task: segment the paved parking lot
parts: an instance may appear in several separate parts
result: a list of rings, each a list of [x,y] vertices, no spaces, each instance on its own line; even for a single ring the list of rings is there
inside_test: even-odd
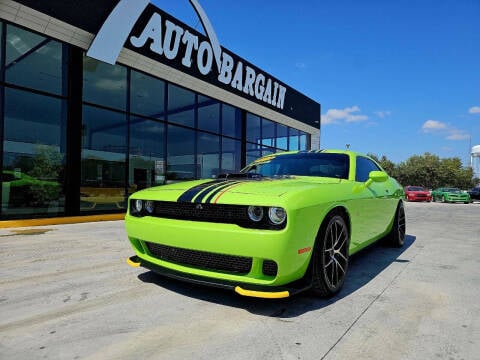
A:
[[[405,247],[401,250],[375,246],[353,258],[345,287],[339,295],[329,300],[303,295],[278,301],[244,298],[223,290],[199,287],[160,278],[145,270],[127,267],[124,259],[132,254],[121,221],[15,229],[0,229],[0,359],[343,359],[479,359],[480,348],[480,203],[470,204],[406,203],[408,236]]]

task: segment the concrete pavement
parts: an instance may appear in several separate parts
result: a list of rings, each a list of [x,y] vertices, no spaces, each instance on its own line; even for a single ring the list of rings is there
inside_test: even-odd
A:
[[[0,359],[286,359],[479,359],[480,346],[480,203],[472,204],[406,203],[408,239],[403,249],[394,249],[375,246],[353,258],[344,288],[339,295],[331,299],[321,299],[306,295],[276,301],[246,298],[222,290],[200,287],[161,278],[143,269],[130,268],[124,261],[132,253],[121,221],[0,230]]]

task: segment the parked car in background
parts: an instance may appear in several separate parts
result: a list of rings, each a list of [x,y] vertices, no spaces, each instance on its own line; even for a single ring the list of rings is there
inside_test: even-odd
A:
[[[476,187],[468,191],[468,192],[470,196],[471,200],[480,200],[480,186],[476,186]]]
[[[431,200],[431,196],[430,192],[426,189],[420,186],[407,186],[404,188],[405,194],[405,200],[408,201],[418,201],[425,202],[423,201],[430,202]]]
[[[462,202],[466,204],[470,203],[471,199],[468,192],[464,192],[457,188],[439,188],[432,191],[432,201],[451,202]]]

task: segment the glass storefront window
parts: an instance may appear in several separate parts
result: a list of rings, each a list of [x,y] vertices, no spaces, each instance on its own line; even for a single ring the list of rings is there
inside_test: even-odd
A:
[[[239,171],[241,167],[241,141],[228,138],[222,138],[222,154],[221,161],[222,159],[221,166],[222,166],[221,173],[234,173]]]
[[[119,65],[110,65],[86,56],[84,56],[83,63],[83,101],[117,109],[126,110],[127,92],[127,69]]]
[[[108,210],[125,209],[125,171],[127,128],[126,115],[124,114],[88,106],[83,106],[81,178],[81,211],[91,211],[98,212]]]
[[[262,143],[263,145],[271,147],[275,147],[275,123],[269,120],[263,118],[262,123]]]
[[[4,128],[2,184],[2,217],[30,217],[62,214],[64,210],[64,149],[63,145],[65,134],[65,104],[64,100],[13,89],[5,88],[5,117]]]
[[[171,84],[168,84],[168,121],[171,122],[191,127],[193,128],[195,125],[195,94],[190,91]]]
[[[226,136],[231,136],[229,137],[241,139],[242,135],[241,109],[226,104],[222,104],[222,134]]]
[[[307,150],[307,136],[309,136],[305,133],[300,131],[300,146],[299,150]]]
[[[288,127],[284,125],[280,124],[277,124],[277,132],[276,147],[281,150],[288,150]]]
[[[194,180],[197,173],[199,173],[195,167],[195,131],[188,129],[172,125],[168,125],[167,148],[167,183],[185,180]]]
[[[248,164],[259,158],[262,154],[261,149],[262,151],[262,147],[260,145],[256,144],[247,143],[246,160],[246,164]]]
[[[198,95],[198,129],[208,131],[215,133],[219,133],[220,123],[220,103],[216,100],[204,96]]]
[[[289,150],[292,151],[299,150],[299,130],[294,129],[290,128],[289,133]]]
[[[197,157],[198,171],[197,177],[202,178],[212,178],[216,177],[219,173],[220,163],[220,138],[221,137],[205,133],[199,132],[197,134]]]
[[[65,93],[63,77],[63,64],[65,60],[63,57],[63,48],[61,43],[27,31],[8,24],[6,35],[5,72],[5,78],[7,82],[22,86],[44,91],[59,95]]]
[[[165,162],[164,155],[165,133],[165,124],[160,122],[136,117],[131,119],[130,124],[130,164],[128,188],[136,191],[153,186],[165,184]]]
[[[142,73],[131,70],[131,101],[130,106],[131,112],[137,114],[161,120],[165,120],[165,82]]]
[[[260,117],[257,116],[249,113],[247,113],[246,122],[247,120],[247,136],[246,140],[250,142],[256,143],[260,143],[261,135],[261,121]]]

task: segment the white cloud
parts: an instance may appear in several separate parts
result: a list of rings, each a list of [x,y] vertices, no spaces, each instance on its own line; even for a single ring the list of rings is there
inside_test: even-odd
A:
[[[422,129],[425,132],[433,132],[435,131],[447,129],[447,125],[446,124],[439,121],[433,120],[428,120],[423,124]]]
[[[470,134],[464,131],[448,125],[448,124],[439,121],[433,120],[427,120],[422,127],[422,131],[425,133],[431,133],[445,136],[445,139],[455,141],[465,140],[470,138]]]
[[[480,106],[474,106],[470,108],[469,111],[470,114],[480,114]]]
[[[352,113],[357,113],[361,111],[358,106],[351,106],[353,107],[348,107],[344,109],[329,109],[322,117],[322,124],[324,125],[336,123],[341,122],[351,123],[352,122],[359,122],[368,120],[368,116],[365,115],[355,114]]]
[[[386,110],[384,111],[378,111],[374,112],[378,117],[383,119],[384,118],[389,116],[393,113],[390,111]]]
[[[450,133],[446,138],[446,139],[455,141],[466,140],[470,138],[470,134],[462,130],[452,129],[451,128]]]

